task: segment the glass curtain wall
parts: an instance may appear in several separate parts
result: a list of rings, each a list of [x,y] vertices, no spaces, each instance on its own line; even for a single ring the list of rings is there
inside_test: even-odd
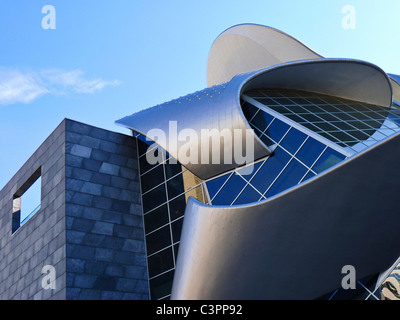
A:
[[[144,136],[136,135],[138,147],[139,165],[146,246],[151,299],[168,299],[171,292],[172,283],[178,250],[183,219],[187,199],[191,196],[204,203],[208,202],[204,188],[203,181],[197,177],[176,161],[171,161],[170,156],[155,145],[147,141]],[[149,164],[146,156],[150,153],[161,160],[155,164]]]

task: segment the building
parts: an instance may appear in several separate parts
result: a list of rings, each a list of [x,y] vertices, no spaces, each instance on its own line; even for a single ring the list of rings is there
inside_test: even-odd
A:
[[[116,123],[130,129],[131,135],[115,133],[66,119],[35,153],[0,193],[0,299],[365,299],[398,297],[396,271],[400,254],[400,220],[396,204],[400,175],[396,169],[400,151],[400,77],[385,72],[373,64],[359,60],[324,58],[293,38],[275,29],[249,24],[230,27],[217,38],[211,48],[207,71],[208,88],[120,119]],[[40,176],[41,180],[41,205],[30,215],[22,214],[21,199]],[[354,270],[355,289],[343,288],[346,270]],[[45,266],[55,267],[55,288],[51,288],[50,275]]]

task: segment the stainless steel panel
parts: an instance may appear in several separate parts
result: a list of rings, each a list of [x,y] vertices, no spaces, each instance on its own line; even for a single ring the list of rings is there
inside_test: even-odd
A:
[[[341,272],[343,265],[355,266],[357,280],[386,270],[400,257],[400,216],[398,208],[398,195],[400,176],[398,165],[400,158],[400,135],[397,135],[346,161],[300,186],[291,189],[267,201],[243,206],[229,207],[207,206],[190,199],[186,209],[171,299],[314,299],[339,287],[344,276]]]

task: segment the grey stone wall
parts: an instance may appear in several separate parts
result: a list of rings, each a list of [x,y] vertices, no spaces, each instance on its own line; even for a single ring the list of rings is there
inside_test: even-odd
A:
[[[132,137],[104,130],[68,120],[66,124],[66,197],[67,289],[67,299],[149,299],[149,294],[142,214],[139,185],[136,143]]]
[[[4,300],[13,299],[66,299],[66,277],[65,216],[65,125],[63,121],[29,159],[0,192],[0,299]],[[42,183],[41,208],[27,223],[12,234],[13,197],[16,193],[34,173],[40,166]],[[44,290],[41,284],[46,274],[41,272],[44,265],[51,265],[55,267],[56,275],[56,289]]]
[[[132,137],[108,131],[66,119],[58,127],[0,192],[0,299],[149,299],[149,293],[144,241],[143,224],[139,190],[136,145]],[[41,209],[24,225],[12,235],[13,196],[32,175],[41,166],[42,186],[42,196]],[[42,270],[44,265],[53,265],[57,274],[56,289],[43,290],[42,285],[43,275]]]

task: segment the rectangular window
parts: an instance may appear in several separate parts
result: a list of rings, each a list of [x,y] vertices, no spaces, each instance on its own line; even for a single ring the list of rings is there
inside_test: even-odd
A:
[[[14,195],[13,200],[12,230],[12,234],[15,232],[40,210],[41,206],[41,168],[39,168],[23,185]]]

